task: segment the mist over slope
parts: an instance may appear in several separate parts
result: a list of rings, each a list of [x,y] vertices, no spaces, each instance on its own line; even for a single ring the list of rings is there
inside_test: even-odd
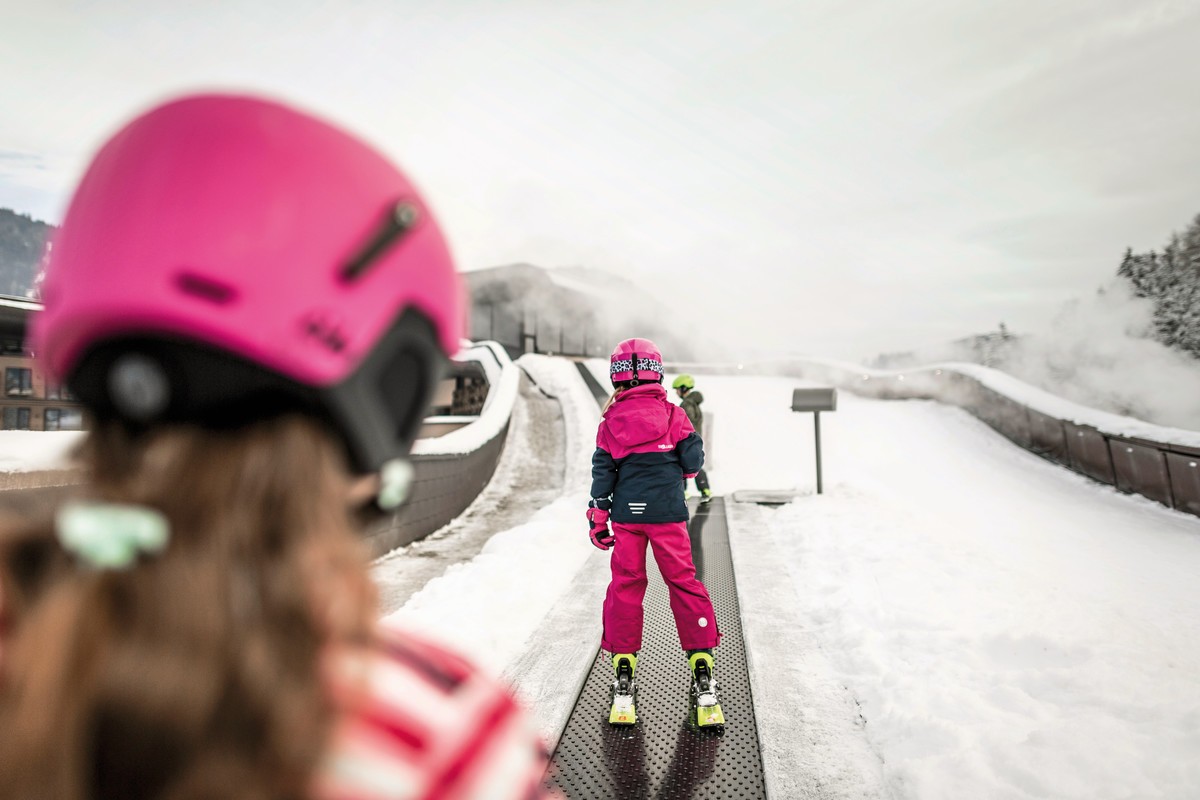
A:
[[[901,354],[890,354],[874,360],[877,367],[900,368],[944,361],[968,361],[994,367],[1047,391],[1085,405],[1166,426],[1200,430],[1200,361],[1155,340],[1155,305],[1150,299],[1138,296],[1127,281],[1116,278],[1094,293],[1066,304],[1045,329],[1021,335],[990,334]]]
[[[496,340],[518,354],[531,347],[541,352],[607,357],[615,344],[624,339],[639,337],[653,339],[667,359],[694,359],[700,351],[679,314],[654,288],[638,285],[625,278],[603,270],[575,267],[545,268],[529,264],[514,264],[463,273],[471,299],[470,338]]]
[[[1066,306],[1053,322],[1049,330],[1018,339],[1012,349],[1004,354],[999,367],[1019,378],[1060,395],[1094,407],[1172,427],[1200,430],[1200,361],[1154,340],[1154,306],[1148,299],[1135,297],[1126,281],[1113,281],[1095,294]]]

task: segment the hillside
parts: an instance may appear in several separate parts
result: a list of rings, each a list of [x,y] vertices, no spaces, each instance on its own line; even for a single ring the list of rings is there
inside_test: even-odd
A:
[[[32,296],[34,283],[47,238],[54,227],[50,225],[9,209],[0,208],[0,294],[16,296]]]

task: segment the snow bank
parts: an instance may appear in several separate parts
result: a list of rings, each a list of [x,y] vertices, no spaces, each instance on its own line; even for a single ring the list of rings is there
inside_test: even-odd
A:
[[[412,450],[413,455],[435,455],[462,454],[474,452],[498,435],[508,423],[518,393],[520,377],[517,369],[499,343],[487,341],[478,343],[461,351],[456,359],[462,361],[478,361],[487,375],[490,386],[481,414],[465,427],[437,437],[416,440]]]
[[[1200,447],[1200,432],[1164,426],[1091,408],[1051,394],[1000,371],[974,364],[953,363],[940,366],[974,378],[982,384],[1032,409],[1053,417],[1082,425],[1087,425],[1107,434],[1191,447]]]
[[[23,472],[69,468],[70,453],[82,440],[84,433],[79,431],[0,431],[0,472]]]

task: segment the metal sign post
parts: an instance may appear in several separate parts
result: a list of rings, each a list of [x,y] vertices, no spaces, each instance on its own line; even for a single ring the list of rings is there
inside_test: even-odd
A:
[[[795,412],[814,412],[816,461],[817,493],[823,494],[820,428],[820,411],[835,411],[837,397],[835,388],[794,389],[791,408]]]

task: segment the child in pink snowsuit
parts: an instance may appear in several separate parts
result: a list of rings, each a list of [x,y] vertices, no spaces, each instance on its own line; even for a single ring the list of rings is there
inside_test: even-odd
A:
[[[646,550],[649,544],[667,587],[680,643],[694,669],[697,653],[712,668],[712,650],[721,639],[708,591],[696,577],[687,525],[689,515],[684,496],[684,480],[697,474],[703,463],[703,447],[686,414],[666,398],[661,355],[653,343],[644,339],[629,339],[618,345],[611,356],[610,375],[616,391],[604,412],[597,434],[597,445],[593,458],[591,501],[588,513],[592,543],[603,550],[613,546],[611,581],[604,604],[602,647],[615,655],[637,653],[643,641],[643,597],[647,587]]]

